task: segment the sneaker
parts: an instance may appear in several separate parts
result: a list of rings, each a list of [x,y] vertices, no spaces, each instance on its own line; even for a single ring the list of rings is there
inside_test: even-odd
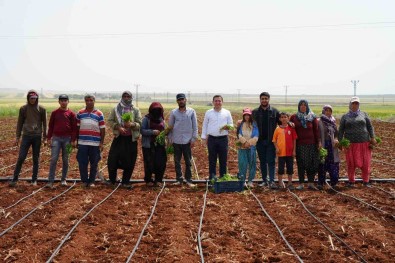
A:
[[[163,184],[162,182],[154,182],[153,185],[153,187],[157,187],[162,188]]]
[[[286,187],[290,190],[294,190],[296,188],[291,184]]]
[[[131,184],[127,183],[123,184],[121,184],[121,187],[125,189],[132,189],[133,188]]]
[[[372,186],[373,185],[369,182],[363,182],[363,185],[366,187],[371,188]]]
[[[62,180],[61,182],[61,186],[67,186],[67,184],[66,180]]]
[[[52,182],[48,182],[45,186],[45,188],[53,189],[54,187]]]
[[[303,190],[304,188],[303,184],[301,184],[295,188],[298,190]]]
[[[254,186],[253,182],[248,182],[248,184],[247,184],[249,188],[254,188]]]
[[[188,187],[192,188],[196,187],[196,184],[193,184],[192,182],[188,182],[186,183]]]
[[[90,187],[95,188],[96,187],[94,183],[90,183],[86,185],[88,186],[86,187]]]
[[[317,185],[317,189],[319,190],[323,190],[323,185]]]
[[[315,191],[318,190],[313,184],[308,184],[308,189],[311,190]]]
[[[33,186],[37,186],[37,181],[32,181],[31,184]]]
[[[176,181],[176,182],[171,185],[181,185],[181,182],[180,181]]]
[[[278,189],[278,186],[273,182],[271,182],[270,185],[270,189]]]
[[[260,183],[259,186],[262,187],[267,187],[268,185],[268,183],[264,181],[265,182]]]
[[[9,183],[10,188],[11,187],[15,187],[17,185],[17,181],[12,181],[10,182]]]

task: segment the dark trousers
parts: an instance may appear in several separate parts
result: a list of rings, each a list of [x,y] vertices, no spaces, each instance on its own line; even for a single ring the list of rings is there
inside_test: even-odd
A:
[[[298,170],[299,183],[304,183],[305,181],[305,174],[307,174],[308,182],[309,183],[314,183],[314,179],[316,172],[317,174],[319,164],[318,151],[317,147],[314,143],[309,145],[297,145],[296,150],[296,158],[297,162]]]
[[[173,143],[174,151],[174,159],[175,163],[176,179],[177,181],[182,182],[183,180],[181,164],[181,160],[182,156],[184,156],[185,166],[185,178],[187,182],[191,182],[192,178],[191,165],[192,167],[191,162],[192,156],[190,143],[186,144],[179,144]]]
[[[18,159],[15,168],[14,172],[13,181],[18,181],[19,175],[23,164],[27,156],[30,146],[32,146],[33,158],[33,168],[32,181],[36,181],[37,179],[38,172],[39,166],[39,159],[41,144],[41,136],[22,136],[22,139],[20,147]]]
[[[330,176],[330,182],[331,186],[335,186],[338,182],[339,172],[339,162],[334,162],[333,148],[332,143],[330,140],[326,140],[324,146],[326,150],[327,148],[328,154],[326,158],[324,163],[321,163],[320,161],[318,175],[318,184],[320,185],[324,185],[326,178],[326,172],[328,172]]]
[[[107,162],[109,178],[112,183],[115,183],[117,178],[117,169],[123,169],[122,184],[128,184],[132,175],[135,165],[137,157],[137,141],[132,141],[132,136],[117,136],[112,142]]]
[[[167,159],[166,150],[164,146],[157,144],[151,143],[149,148],[142,148],[144,163],[144,174],[145,172],[144,180],[146,183],[151,182],[162,182],[163,178],[166,168]],[[152,180],[152,174],[155,174],[155,181]]]
[[[258,140],[256,147],[258,155],[260,162],[260,168],[263,182],[267,182],[267,175],[269,172],[269,178],[270,182],[274,182],[275,172],[275,158],[276,156],[274,144],[270,141],[266,140]]]
[[[293,156],[280,156],[282,157],[278,157],[278,174],[280,175],[284,175],[285,173],[285,165],[287,170],[287,175],[293,175]]]
[[[95,181],[97,172],[98,164],[101,159],[101,155],[99,146],[82,145],[78,145],[77,160],[79,165],[80,177],[82,182],[88,184],[94,183]],[[90,163],[90,168],[89,177],[88,174],[88,166]]]
[[[227,165],[228,143],[228,136],[218,136],[220,137],[209,136],[208,139],[208,144],[209,166],[209,176],[210,180],[214,177],[216,176],[216,169],[217,157],[219,161],[219,172],[220,177],[221,177],[227,173]]]

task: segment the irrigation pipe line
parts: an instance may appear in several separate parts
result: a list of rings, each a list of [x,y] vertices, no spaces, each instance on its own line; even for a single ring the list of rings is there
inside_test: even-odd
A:
[[[197,179],[200,180],[198,173],[197,167],[195,162],[194,159],[193,155],[191,155],[191,159],[194,166],[194,167],[196,174]]]
[[[199,225],[197,238],[198,242],[198,246],[199,252],[201,259],[201,263],[203,263],[205,262],[204,259],[202,247],[201,242],[201,232],[203,221],[206,204],[208,189],[208,181],[206,181],[206,190],[204,196],[204,201],[202,209],[202,212],[200,218],[200,223]]]
[[[2,232],[0,233],[0,237],[1,237],[9,231],[14,227],[17,225],[34,212],[40,207],[41,207],[53,201],[64,194],[70,190],[74,187],[76,183],[74,181],[74,184],[64,191],[58,195],[57,195],[49,200],[37,206],[32,210],[16,222],[12,225],[6,229]]]
[[[326,184],[330,187],[330,189],[342,195],[349,197],[366,205],[386,215],[388,215],[394,219],[395,221],[395,215],[390,214],[390,213],[383,210],[375,206],[368,203],[363,200],[356,197],[352,195],[347,194],[340,192],[332,187],[326,180]]]
[[[262,210],[268,219],[270,220],[277,230],[281,237],[284,241],[288,247],[292,252],[299,262],[303,262],[303,261],[291,245],[286,239],[282,231],[276,223],[270,216],[263,206],[259,199],[257,197],[249,187],[249,192],[250,192],[259,204]]]
[[[395,194],[385,190],[383,188],[373,185],[372,184],[373,188],[376,188],[380,190],[385,193],[389,194],[392,198],[395,198]]]
[[[151,213],[142,230],[139,237],[133,250],[126,261],[126,263],[130,262],[136,251],[140,243],[144,233],[155,211],[159,198],[163,191],[165,187],[166,183],[164,182],[160,192],[158,194],[155,200],[154,205],[152,208]]]
[[[0,172],[1,171],[5,170],[16,165],[18,163],[14,163],[14,164],[4,167],[0,168]],[[32,159],[32,156],[26,158],[25,159],[24,161],[31,159]],[[45,153],[49,153],[49,150],[48,150],[44,152],[43,151],[43,155]],[[29,168],[28,172],[30,170]],[[26,172],[25,170],[24,172]]]
[[[77,222],[71,229],[68,233],[62,240],[60,244],[58,246],[54,251],[50,257],[46,262],[48,263],[53,261],[54,257],[58,254],[61,248],[64,244],[70,237],[70,236],[72,233],[82,221],[83,220],[94,210],[104,202],[119,188],[121,184],[119,183],[115,189],[103,199],[88,211],[84,216],[80,218]]]
[[[45,186],[42,187],[38,189],[39,190],[34,191],[30,194],[22,198],[13,204],[3,209],[4,211],[11,208],[15,206],[21,202],[29,197],[34,195],[35,194],[39,192],[45,188]]]
[[[363,262],[367,263],[367,261],[353,249],[344,241],[338,236],[327,226],[317,217],[306,207],[304,203],[300,198],[300,197],[288,189],[288,193],[289,191],[301,204],[306,211],[319,223],[329,232],[340,242],[347,248]]]

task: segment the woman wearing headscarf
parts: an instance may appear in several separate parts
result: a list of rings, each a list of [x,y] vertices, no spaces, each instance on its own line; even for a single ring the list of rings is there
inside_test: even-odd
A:
[[[360,101],[358,97],[352,97],[349,104],[349,112],[342,116],[339,128],[339,140],[346,138],[350,141],[350,145],[346,151],[346,156],[348,179],[348,186],[352,187],[355,182],[355,172],[356,168],[360,168],[362,172],[363,185],[370,187],[369,178],[370,174],[372,151],[370,145],[375,145],[376,143],[374,131],[371,121],[366,112],[360,111]]]
[[[132,93],[129,91],[123,91],[122,97],[117,106],[113,108],[108,119],[108,123],[113,131],[114,138],[111,145],[107,163],[110,183],[115,184],[117,179],[117,169],[122,169],[123,171],[122,181],[121,182],[123,187],[127,188],[131,188],[130,181],[135,165],[137,157],[137,141],[140,135],[141,117],[140,110],[132,105]],[[125,114],[130,114],[131,118],[130,120],[125,120]]]
[[[149,108],[149,112],[144,118],[142,122],[141,130],[142,138],[142,147],[144,163],[144,174],[145,172],[144,180],[148,186],[152,184],[155,186],[162,183],[166,167],[167,158],[165,145],[160,145],[162,144],[156,142],[156,138],[165,128],[165,123],[163,114],[164,110],[162,106],[159,102],[152,102]],[[152,174],[155,174],[155,180],[152,179]]]
[[[320,161],[319,168],[318,185],[318,189],[322,190],[325,183],[326,173],[328,172],[330,176],[330,183],[332,187],[335,187],[338,182],[339,170],[339,165],[340,161],[338,149],[337,147],[338,143],[338,130],[336,125],[336,121],[332,114],[332,107],[329,105],[325,105],[322,110],[322,114],[319,120],[320,142],[322,147],[327,150],[327,155],[324,159]]]
[[[296,147],[296,157],[298,169],[298,176],[300,185],[296,188],[301,191],[304,187],[305,178],[305,174],[307,174],[308,182],[308,188],[312,190],[317,190],[314,186],[314,182],[315,174],[317,173],[319,161],[318,156],[319,140],[318,121],[314,113],[310,109],[307,100],[301,99],[298,104],[298,110],[297,114],[292,115],[289,122],[293,122],[295,126],[295,130],[297,134]]]

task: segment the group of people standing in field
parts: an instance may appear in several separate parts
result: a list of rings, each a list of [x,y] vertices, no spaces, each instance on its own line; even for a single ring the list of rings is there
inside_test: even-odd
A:
[[[223,107],[223,98],[220,94],[213,97],[213,108],[207,111],[204,116],[201,138],[208,151],[209,171],[208,180],[217,177],[217,160],[219,164],[219,177],[227,174],[227,160],[229,144],[228,134],[236,128],[239,175],[246,179],[246,186],[253,188],[258,156],[262,181],[259,185],[275,189],[282,187],[294,188],[292,181],[294,157],[296,159],[299,184],[296,188],[300,190],[304,188],[305,176],[307,176],[308,190],[323,189],[328,172],[332,188],[337,185],[339,174],[339,151],[344,147],[338,142],[346,137],[351,145],[345,149],[348,178],[348,186],[352,187],[355,182],[355,170],[360,167],[364,185],[370,186],[369,181],[372,146],[376,144],[373,126],[367,114],[359,109],[360,102],[358,97],[352,97],[349,106],[349,112],[342,116],[338,129],[331,105],[323,106],[321,115],[316,117],[306,100],[299,100],[297,113],[292,115],[279,111],[270,105],[270,93],[262,92],[259,97],[260,105],[257,109],[243,108],[242,119],[234,126],[231,113]],[[147,185],[157,186],[163,182],[167,160],[166,143],[158,143],[158,136],[167,136],[168,144],[173,145],[176,176],[176,185],[186,184],[190,187],[196,186],[192,181],[192,150],[195,144],[199,140],[197,116],[195,110],[187,106],[187,99],[184,93],[177,94],[176,99],[178,107],[172,110],[167,125],[165,122],[163,106],[158,102],[152,102],[146,115],[142,116],[140,110],[133,105],[133,94],[126,90],[117,105],[111,110],[107,124],[114,134],[107,161],[109,179],[105,183],[112,185],[117,184],[117,170],[123,170],[121,186],[128,189],[132,188],[130,181],[136,162],[138,151],[138,141],[140,137],[144,163],[144,180]],[[29,90],[27,96],[27,103],[19,111],[15,145],[21,144],[18,159],[10,186],[17,184],[22,165],[31,145],[33,154],[33,169],[32,184],[37,185],[40,149],[42,143],[51,147],[51,159],[47,187],[54,187],[56,167],[60,151],[62,151],[62,168],[61,185],[66,185],[69,157],[72,148],[78,148],[77,157],[81,181],[85,187],[94,187],[105,136],[105,123],[103,113],[95,107],[95,96],[89,94],[84,97],[85,107],[76,114],[68,108],[69,98],[65,93],[58,97],[60,107],[52,112],[47,129],[46,110],[40,105],[37,91]],[[278,162],[278,186],[275,182],[276,158]],[[319,154],[320,149],[326,149],[327,155],[322,158]],[[287,185],[282,182],[285,172],[288,176]],[[183,174],[181,163],[182,156],[185,164],[185,169]],[[318,185],[313,183],[318,172]]]

